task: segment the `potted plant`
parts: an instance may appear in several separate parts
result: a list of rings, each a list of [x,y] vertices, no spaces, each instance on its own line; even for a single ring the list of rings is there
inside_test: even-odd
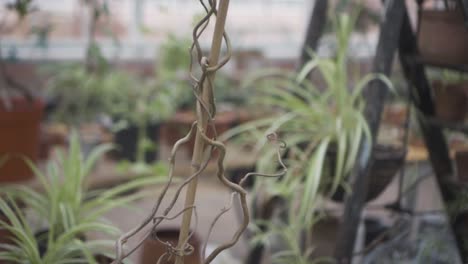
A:
[[[155,77],[146,78],[141,76],[132,75],[118,70],[109,73],[103,84],[108,94],[104,104],[113,120],[112,130],[115,132],[114,141],[118,147],[117,152],[119,158],[136,164],[135,168],[139,167],[144,170],[147,163],[157,160],[157,146],[160,136],[160,125],[175,112],[174,100],[184,97],[183,91],[188,87],[188,78],[184,77],[182,71],[188,68],[189,62],[185,56],[181,56],[189,46],[188,41],[169,34],[167,41],[162,46],[159,52],[160,56],[155,65]]]
[[[260,93],[254,97],[256,101],[276,111],[274,117],[248,123],[239,127],[229,134],[237,134],[242,131],[256,130],[260,127],[267,127],[268,132],[276,130],[281,134],[289,147],[289,151],[285,156],[289,164],[291,174],[298,174],[306,178],[315,159],[331,162],[333,168],[324,165],[329,175],[322,180],[323,187],[328,186],[329,194],[333,194],[339,186],[345,187],[343,180],[348,174],[355,162],[359,141],[370,139],[368,127],[363,115],[364,103],[361,93],[364,88],[371,80],[378,79],[391,87],[391,83],[384,75],[374,74],[368,74],[355,83],[349,83],[346,66],[348,41],[353,28],[354,20],[345,14],[336,19],[335,26],[337,30],[337,49],[335,57],[329,59],[316,57],[306,64],[298,74],[289,74],[274,69],[259,73],[247,81],[247,85],[260,84]],[[314,69],[318,70],[325,80],[325,87],[317,87],[305,77]],[[318,149],[323,143],[324,156],[315,157]],[[268,163],[268,155],[261,155],[266,159],[258,163],[264,170],[263,165]],[[402,160],[402,154],[399,150],[397,159]],[[260,141],[256,146],[261,146],[265,141]]]
[[[65,123],[73,127],[77,127],[84,123],[98,121],[99,117],[107,115],[114,119],[110,129],[115,132],[115,141],[119,158],[140,164],[145,164],[156,159],[155,143],[158,137],[158,121],[165,118],[172,113],[171,96],[170,87],[166,87],[152,79],[145,79],[111,67],[102,58],[98,68],[92,73],[84,66],[76,64],[60,65],[60,68],[49,82],[48,91],[49,96],[58,99],[52,115],[53,120]],[[93,145],[99,142],[89,142]],[[98,58],[102,57],[97,53]]]
[[[99,117],[106,112],[104,101],[107,91],[101,87],[113,69],[102,53],[100,48],[96,41],[97,32],[100,20],[104,15],[108,15],[108,11],[107,3],[93,0],[80,1],[89,14],[90,20],[86,42],[85,55],[82,62],[60,63],[52,65],[48,65],[41,68],[45,74],[46,83],[47,115],[50,121],[61,123],[72,129],[79,129],[84,152],[88,153],[91,148],[100,142],[99,133],[100,128],[96,123]]]
[[[315,57],[304,66],[298,74],[291,74],[276,70],[262,72],[246,82],[248,85],[260,83],[260,94],[255,96],[256,101],[274,110],[273,117],[255,121],[239,126],[230,135],[248,131],[251,139],[264,134],[260,131],[266,128],[267,132],[277,131],[288,147],[288,151],[283,155],[288,169],[287,175],[276,181],[259,180],[254,186],[259,208],[274,203],[273,207],[279,207],[278,214],[283,216],[261,221],[264,232],[259,232],[261,238],[279,236],[286,246],[275,254],[278,263],[310,263],[310,256],[313,246],[309,243],[314,223],[324,217],[320,210],[321,197],[329,197],[348,189],[347,178],[356,161],[358,149],[361,141],[371,139],[368,125],[363,115],[364,103],[361,93],[370,80],[378,79],[391,87],[391,83],[385,76],[377,74],[368,74],[355,83],[349,82],[347,68],[347,53],[349,40],[356,18],[342,13],[334,21],[337,45],[335,57],[329,58]],[[261,150],[264,142],[260,140],[256,144],[261,151],[257,164],[257,170],[263,172],[271,172],[277,169],[270,163],[275,153]],[[317,87],[305,77],[314,69],[318,70],[325,82],[325,87]],[[405,153],[400,151],[395,159],[402,161]],[[394,176],[390,172],[389,179]]]
[[[106,111],[103,99],[106,95],[107,90],[103,89],[103,84],[106,80],[107,75],[110,73],[111,69],[103,62],[102,66],[98,72],[90,73],[82,64],[74,63],[63,63],[47,67],[46,72],[53,72],[49,78],[46,92],[48,97],[53,99],[54,103],[53,111],[50,114],[50,118],[54,121],[67,124],[73,127],[77,127],[81,124],[86,122],[95,121],[98,115]]]
[[[133,170],[141,172],[148,171],[149,168],[147,164],[156,160],[157,156],[156,145],[158,141],[160,122],[166,119],[174,113],[173,99],[175,95],[171,87],[167,86],[155,79],[139,79],[138,77],[129,75],[122,72],[114,71],[109,77],[104,87],[110,91],[105,103],[109,114],[114,117],[113,129],[116,133],[114,138],[120,158],[134,163]]]
[[[42,100],[34,95],[30,88],[15,79],[9,74],[6,63],[5,58],[0,58],[0,80],[1,84],[0,97],[0,124],[2,128],[0,130],[0,157],[8,158],[0,168],[0,182],[7,182],[24,181],[30,179],[33,175],[26,164],[22,161],[21,156],[25,156],[34,161],[37,161],[39,146],[39,130],[43,112],[44,104]],[[17,24],[21,23],[28,14],[35,8],[30,1],[22,1],[18,0],[14,2],[6,4],[7,12],[13,12],[19,20],[10,25],[4,22],[0,28],[0,34],[5,34],[12,30]]]
[[[98,241],[83,241],[77,238],[78,235],[86,232],[97,231],[101,232],[110,231],[115,232],[116,230],[110,226],[103,224],[79,224],[70,229],[64,230],[57,234],[53,239],[48,241],[47,250],[41,250],[41,238],[37,235],[31,227],[31,222],[28,221],[24,213],[11,199],[5,200],[2,198],[0,201],[0,210],[5,214],[6,220],[0,220],[0,228],[7,231],[10,236],[0,244],[0,261],[7,263],[36,263],[40,264],[51,263],[58,263],[65,260],[76,263],[86,261],[86,263],[98,263],[93,255],[102,253],[103,245],[108,246],[111,241],[102,240]],[[52,227],[51,232],[57,231]]]
[[[41,184],[41,190],[39,191],[23,185],[13,185],[1,189],[2,193],[22,202],[35,213],[37,217],[43,225],[30,232],[29,237],[34,236],[37,243],[37,250],[42,252],[42,263],[56,263],[45,260],[49,253],[55,255],[55,247],[59,247],[64,239],[79,240],[83,243],[87,243],[85,234],[89,231],[100,231],[112,236],[118,235],[118,230],[102,218],[104,214],[115,207],[124,206],[130,202],[142,197],[145,193],[139,192],[128,195],[124,195],[136,188],[157,184],[165,179],[154,175],[138,178],[117,186],[103,190],[89,190],[87,183],[92,169],[95,163],[104,153],[110,149],[110,145],[102,145],[92,150],[88,157],[83,158],[77,133],[73,131],[68,153],[58,152],[57,161],[50,161],[44,174],[30,162],[28,162],[32,169],[36,174]],[[7,222],[3,222],[4,228],[13,232],[18,226],[9,227]],[[104,252],[102,247],[91,248],[93,253],[100,253]],[[100,246],[98,242],[89,241],[90,245]],[[15,219],[9,216],[10,223]],[[19,236],[14,231],[13,236]],[[18,250],[24,250],[19,246]],[[31,245],[31,241],[26,241]]]

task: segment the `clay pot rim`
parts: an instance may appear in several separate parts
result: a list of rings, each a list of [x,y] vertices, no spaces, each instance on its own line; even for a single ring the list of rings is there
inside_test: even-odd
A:
[[[39,111],[45,107],[45,103],[43,99],[39,97],[34,97],[31,102],[26,98],[18,96],[6,99],[12,103],[13,109],[10,110],[5,108],[3,100],[0,100],[0,112],[13,112],[11,113],[17,112],[38,111]]]

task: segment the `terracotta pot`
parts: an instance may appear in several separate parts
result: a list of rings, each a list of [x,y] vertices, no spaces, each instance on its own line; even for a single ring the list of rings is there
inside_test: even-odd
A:
[[[139,262],[142,264],[153,264],[157,262],[161,256],[165,254],[167,249],[165,245],[155,239],[155,234],[161,241],[170,243],[172,245],[177,245],[178,241],[179,233],[179,229],[166,229],[158,230],[147,239],[144,243],[142,247],[141,261]],[[202,263],[201,258],[201,244],[200,240],[196,234],[194,234],[189,241],[189,244],[193,246],[194,250],[192,254],[184,257],[184,264],[198,264]],[[175,263],[173,257],[169,260],[161,261],[161,264],[171,264]]]
[[[421,10],[419,15],[418,36],[418,40],[419,52],[424,62],[435,65],[446,66],[459,66],[468,64],[468,36],[468,28],[465,28],[463,14],[458,10]]]
[[[14,98],[10,100],[12,108],[8,110],[0,99],[0,156],[9,155],[8,159],[0,168],[0,182],[14,182],[27,180],[33,178],[33,173],[21,157],[25,157],[34,162],[37,161],[39,149],[40,128],[40,124],[42,117],[44,105],[41,100],[36,99],[32,102],[28,102],[25,98]]]
[[[370,201],[378,197],[385,189],[402,166],[405,160],[405,153],[404,149],[388,146],[377,145],[374,150],[374,161],[370,169],[370,179],[368,187],[368,191],[366,201]],[[336,192],[332,195],[331,199],[337,202],[341,202],[344,201],[346,191],[339,187]],[[332,176],[335,165],[335,156],[332,151],[327,154],[328,166],[331,166],[330,171]]]
[[[436,115],[441,120],[449,122],[460,122],[464,120],[466,116],[468,109],[468,102],[464,86],[468,86],[464,84],[444,84],[439,81],[433,81],[433,88],[435,97]]]

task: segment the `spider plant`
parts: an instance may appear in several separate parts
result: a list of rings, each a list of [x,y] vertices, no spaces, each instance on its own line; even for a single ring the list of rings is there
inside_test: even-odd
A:
[[[333,194],[340,185],[346,187],[345,179],[356,161],[359,145],[362,140],[371,140],[369,128],[363,114],[365,103],[362,96],[362,91],[370,81],[377,79],[391,86],[390,82],[385,76],[377,74],[369,74],[354,83],[349,80],[347,66],[347,52],[349,42],[357,17],[342,13],[332,21],[336,32],[336,55],[330,58],[325,58],[312,54],[313,59],[306,63],[299,73],[286,73],[280,70],[268,70],[256,74],[247,81],[247,86],[255,85],[260,91],[255,98],[255,102],[274,110],[274,117],[255,121],[239,126],[224,137],[228,137],[245,132],[257,139],[257,146],[261,153],[256,166],[258,171],[271,171],[277,169],[270,163],[276,153],[261,149],[265,142],[260,139],[264,136],[264,129],[268,134],[276,130],[289,147],[285,159],[288,169],[287,175],[276,181],[264,181],[260,179],[256,183],[256,187],[271,196],[282,197],[289,204],[286,218],[275,224],[269,223],[270,231],[280,233],[288,245],[289,250],[280,255],[281,263],[309,263],[310,245],[305,249],[299,244],[300,232],[304,231],[310,235],[313,224],[320,216],[317,212],[321,196]],[[326,84],[322,87],[316,86],[308,77],[313,70],[318,71]],[[327,170],[326,161],[331,149],[337,152],[332,176]],[[292,240],[290,233],[294,234]]]
[[[73,131],[68,153],[59,152],[56,160],[48,163],[45,172],[41,172],[32,162],[27,161],[29,165],[36,175],[41,185],[40,191],[24,185],[11,185],[0,190],[15,199],[20,200],[36,214],[38,219],[46,225],[47,232],[43,236],[36,238],[47,245],[47,252],[54,249],[58,243],[62,243],[61,237],[66,233],[76,239],[83,236],[85,232],[93,230],[103,232],[109,235],[117,235],[119,231],[102,217],[105,213],[114,208],[127,205],[131,202],[144,196],[146,192],[138,192],[126,195],[137,188],[153,185],[164,181],[165,179],[153,175],[137,178],[123,184],[103,190],[89,190],[87,183],[92,169],[99,158],[107,151],[111,149],[110,145],[106,144],[96,147],[85,159],[81,151],[77,133]],[[60,263],[58,262],[43,262],[47,263]],[[19,228],[21,226],[17,225],[13,227]]]
[[[8,263],[27,263],[36,264],[59,263],[96,263],[93,257],[93,254],[102,253],[103,248],[111,245],[112,241],[106,240],[83,241],[77,238],[77,235],[91,231],[115,233],[116,231],[114,227],[101,223],[85,223],[76,225],[57,234],[53,239],[48,241],[48,247],[46,252],[41,252],[38,245],[41,243],[35,233],[22,210],[18,206],[11,197],[3,199],[0,199],[0,210],[5,216],[7,220],[0,220],[0,228],[7,230],[11,235],[11,243],[0,244],[0,261]],[[51,226],[50,232],[56,231],[54,226]]]

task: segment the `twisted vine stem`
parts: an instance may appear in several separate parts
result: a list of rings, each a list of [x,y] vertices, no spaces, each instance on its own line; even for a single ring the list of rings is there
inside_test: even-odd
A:
[[[195,215],[195,231],[197,224],[196,206],[192,205],[186,207],[172,216],[168,216],[178,199],[183,188],[188,185],[204,171],[214,150],[218,150],[219,154],[216,159],[218,180],[231,191],[231,198],[228,205],[217,214],[211,224],[203,246],[202,256],[204,264],[209,264],[224,250],[233,246],[238,240],[247,227],[250,219],[247,203],[247,191],[242,187],[248,177],[256,176],[265,177],[279,177],[285,175],[287,169],[281,158],[281,150],[285,147],[285,143],[279,140],[274,132],[268,136],[268,140],[276,146],[278,161],[282,168],[277,174],[247,173],[238,184],[229,181],[225,175],[224,160],[226,153],[226,147],[222,142],[217,140],[217,135],[214,120],[216,113],[216,107],[213,95],[213,75],[229,61],[232,53],[229,38],[225,31],[222,35],[226,48],[226,54],[216,65],[212,66],[202,50],[199,42],[200,38],[207,27],[212,16],[217,16],[217,0],[199,0],[207,14],[195,25],[193,32],[193,42],[190,48],[191,60],[189,71],[193,92],[198,103],[200,111],[207,116],[207,124],[215,134],[211,139],[206,134],[206,130],[200,120],[194,122],[186,136],[178,140],[173,146],[169,160],[170,164],[169,176],[150,213],[140,224],[120,237],[116,244],[116,257],[113,264],[119,264],[136,250],[147,239],[151,236],[166,246],[166,253],[158,259],[156,263],[161,263],[173,257],[181,259],[185,256],[192,254],[194,249],[188,242],[193,233],[193,231],[176,246],[157,237],[155,232],[158,226],[165,220],[171,220],[188,213]],[[168,206],[158,215],[162,202],[173,182],[176,153],[182,145],[188,143],[196,133],[203,141],[205,148],[205,154],[209,154],[201,164],[191,164],[197,170],[179,185]],[[216,248],[205,258],[206,247],[214,227],[220,218],[230,209],[237,197],[242,207],[242,222],[231,239]],[[134,247],[126,251],[124,247],[130,239],[140,233],[150,225],[150,229]],[[194,65],[198,65],[202,75],[197,78],[195,72]],[[204,100],[203,89],[208,89],[208,100]]]

